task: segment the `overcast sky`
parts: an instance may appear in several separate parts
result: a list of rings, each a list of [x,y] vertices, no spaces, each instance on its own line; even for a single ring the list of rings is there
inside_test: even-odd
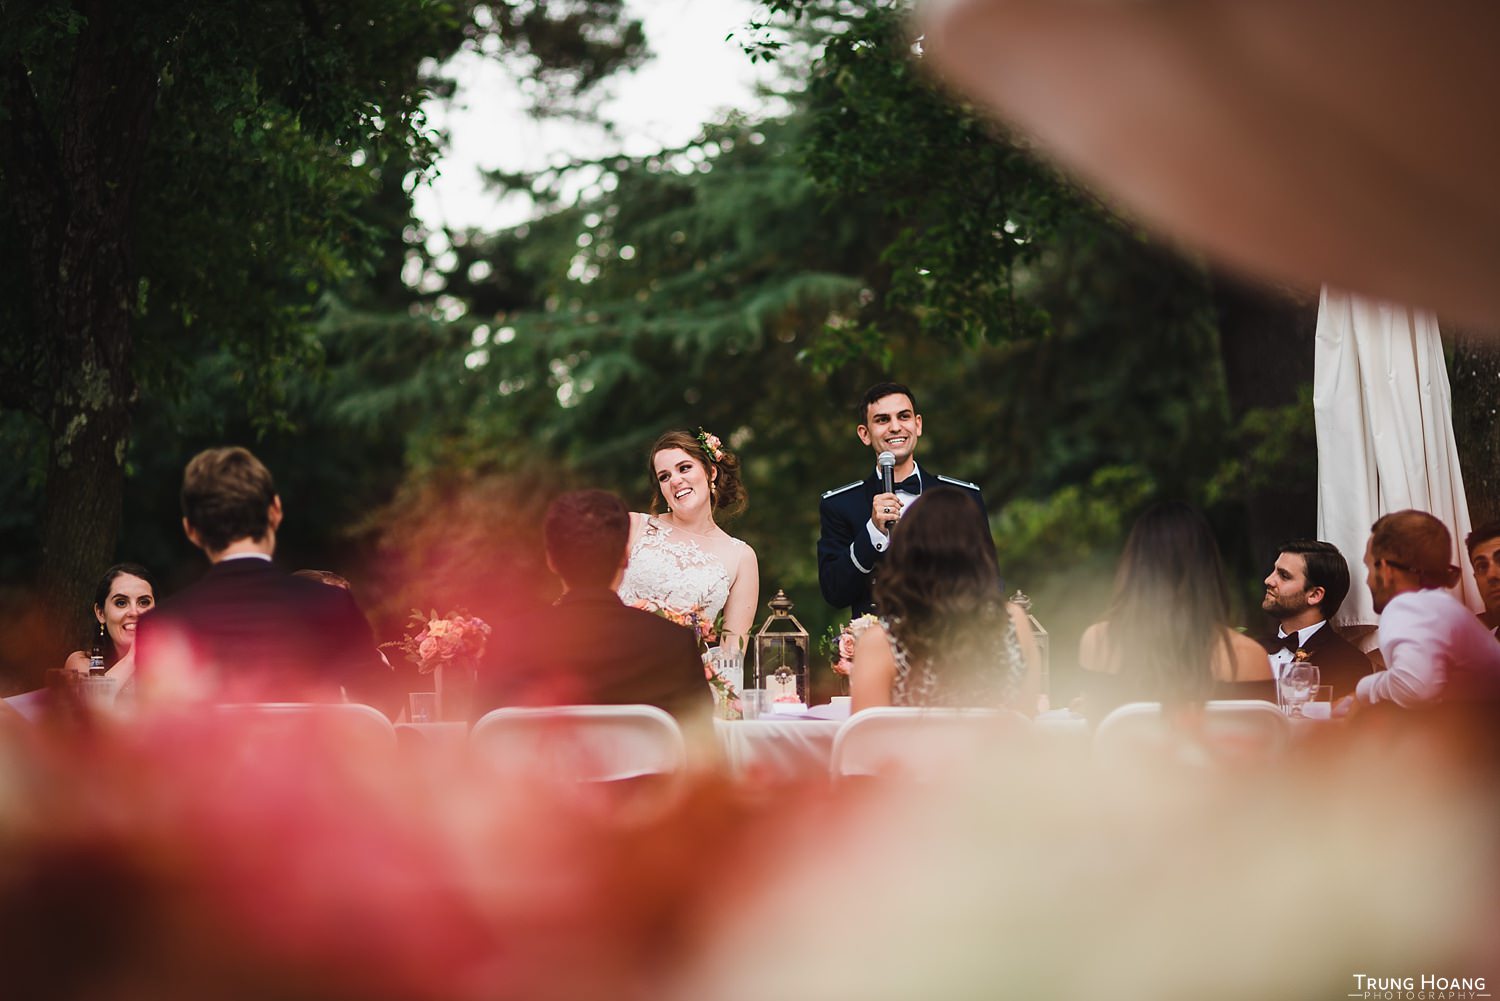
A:
[[[432,124],[448,132],[449,140],[437,179],[415,192],[416,215],[429,225],[494,230],[523,221],[531,211],[527,200],[517,197],[503,200],[486,191],[478,172],[482,169],[528,170],[578,156],[595,156],[621,151],[638,156],[691,140],[703,123],[732,108],[753,108],[755,81],[768,71],[753,66],[734,41],[725,36],[744,27],[758,6],[750,0],[634,0],[628,5],[643,21],[653,57],[637,70],[604,83],[601,117],[616,124],[618,136],[610,137],[598,128],[565,121],[537,121],[524,112],[525,101],[512,77],[501,65],[476,53],[462,53],[447,68],[460,84],[452,102],[434,102],[427,108]]]

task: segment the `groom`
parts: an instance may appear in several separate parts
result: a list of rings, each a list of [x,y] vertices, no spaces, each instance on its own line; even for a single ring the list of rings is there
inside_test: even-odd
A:
[[[824,493],[820,505],[821,532],[818,544],[819,582],[824,599],[835,608],[851,608],[854,617],[873,611],[870,579],[890,543],[890,532],[906,508],[927,488],[941,483],[965,489],[984,514],[984,501],[977,485],[926,471],[918,467],[914,454],[924,426],[912,390],[895,382],[882,382],[867,389],[857,406],[857,437],[877,455],[889,451],[895,458],[892,492],[885,492],[879,465],[865,480],[852,482]]]

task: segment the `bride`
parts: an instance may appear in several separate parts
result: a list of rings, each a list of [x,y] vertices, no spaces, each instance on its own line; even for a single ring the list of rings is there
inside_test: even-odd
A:
[[[658,488],[651,505],[651,514],[631,513],[628,565],[618,591],[625,604],[662,608],[681,614],[695,614],[710,627],[723,612],[722,634],[740,637],[748,636],[758,604],[758,564],[753,548],[719,528],[715,516],[730,518],[745,509],[748,495],[739,477],[739,460],[717,438],[700,429],[696,435],[685,431],[670,431],[660,436],[650,450],[650,469]],[[741,678],[725,678],[738,690]],[[666,513],[656,513],[665,504]]]

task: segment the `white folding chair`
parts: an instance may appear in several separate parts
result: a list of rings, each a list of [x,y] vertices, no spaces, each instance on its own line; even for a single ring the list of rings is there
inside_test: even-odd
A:
[[[217,713],[231,718],[253,736],[271,739],[285,732],[314,733],[333,739],[363,740],[383,747],[396,745],[396,732],[390,720],[377,709],[364,704],[347,703],[268,702],[264,703],[229,703],[216,706]]]
[[[1193,713],[1184,718],[1191,723],[1176,722],[1163,714],[1160,702],[1129,703],[1114,710],[1100,722],[1093,739],[1093,752],[1097,759],[1115,759],[1145,755],[1191,762],[1244,761],[1274,758],[1286,749],[1291,734],[1288,722],[1276,705],[1262,700],[1219,700],[1206,702],[1201,715]]]
[[[686,761],[685,742],[677,722],[663,710],[649,705],[575,705],[550,707],[505,707],[489,711],[476,723],[470,736],[471,747],[505,770],[521,770],[581,782],[609,782],[659,775],[676,777],[682,773]]]
[[[1002,741],[1011,742],[1030,734],[1033,725],[1025,716],[1007,709],[971,709],[903,707],[878,707],[861,710],[844,722],[835,737],[829,773],[835,781],[849,777],[894,776],[924,780],[940,778],[952,773],[955,763],[972,759],[974,755]]]

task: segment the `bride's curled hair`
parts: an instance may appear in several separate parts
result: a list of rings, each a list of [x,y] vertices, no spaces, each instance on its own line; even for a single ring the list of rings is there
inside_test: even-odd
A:
[[[697,434],[683,429],[664,432],[655,442],[648,453],[648,473],[654,482],[656,474],[655,457],[662,451],[675,448],[686,452],[702,465],[711,482],[712,510],[716,516],[730,518],[742,512],[748,504],[748,493],[740,477],[740,463],[738,457],[715,437],[700,430]],[[650,509],[653,514],[657,513],[662,503],[661,491],[654,490]],[[715,450],[710,454],[709,446]]]
[[[993,674],[1004,657],[1002,645],[1008,625],[1008,614],[993,544],[978,506],[962,491],[949,486],[927,489],[894,527],[888,552],[876,572],[872,593],[874,602],[912,664],[927,664],[934,673],[941,673],[944,690],[956,693],[993,683]],[[1013,684],[1022,665],[1013,665],[1009,682]]]

